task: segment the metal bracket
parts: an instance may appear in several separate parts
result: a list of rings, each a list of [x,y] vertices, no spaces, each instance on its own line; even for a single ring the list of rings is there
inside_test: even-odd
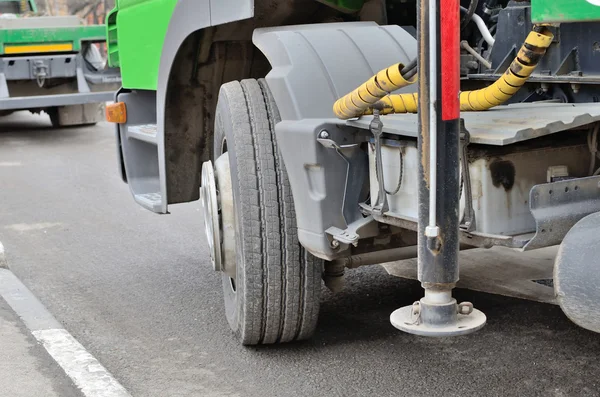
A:
[[[348,225],[361,217],[360,211],[356,203],[359,198],[363,178],[356,177],[362,174],[361,167],[367,167],[367,161],[362,161],[356,156],[362,156],[363,152],[359,150],[359,144],[354,143],[346,145],[339,145],[332,139],[330,139],[330,135],[328,131],[324,130],[318,134],[317,141],[326,148],[335,150],[338,155],[343,159],[346,164],[346,171],[344,187],[344,192],[342,206],[342,213],[347,226]]]
[[[336,227],[329,227],[325,232],[331,236],[332,236],[333,240],[343,244],[351,245],[357,246],[358,244],[359,236],[353,232],[348,230],[349,229],[343,230]]]
[[[83,69],[83,64],[84,62],[83,57],[79,56],[77,58],[77,65],[76,72],[78,92],[83,93],[87,93],[91,92],[90,88],[85,77],[85,75]]]
[[[31,65],[31,73],[33,78],[34,76],[36,80],[39,87],[41,88],[44,86],[46,78],[50,73],[50,66],[48,61],[39,59],[34,61]]]
[[[600,176],[590,177],[566,180],[533,186],[530,193],[530,210],[536,221],[536,235],[523,247],[524,251],[559,244],[568,232],[578,221],[591,214],[600,211]]]
[[[6,77],[4,73],[0,73],[0,98],[7,98],[10,96],[9,93]]]
[[[326,230],[326,233],[330,235],[334,240],[339,242],[339,243],[357,246],[358,245],[358,241],[361,237],[363,238],[375,236],[378,234],[378,230],[377,223],[372,216],[367,216],[369,217],[362,218],[349,224],[347,229],[343,230],[336,227],[331,227]]]
[[[326,131],[321,131],[318,136],[317,141],[318,142],[323,146],[328,149],[333,149],[339,152],[342,148],[333,140],[329,138],[329,133]],[[344,157],[345,158],[346,157],[342,155],[342,157]]]
[[[379,109],[373,108],[373,114],[374,116],[369,126],[370,132],[374,135],[376,158],[376,170],[379,190],[377,200],[373,207],[373,214],[382,215],[389,210],[384,183],[383,165],[382,156],[382,147],[381,138],[383,131],[383,122],[381,121]]]
[[[460,134],[461,156],[462,180],[464,185],[465,205],[465,209],[463,219],[459,226],[462,231],[469,232],[476,230],[476,220],[473,206],[471,182],[468,161],[468,146],[470,143],[470,135],[464,125],[464,120],[460,119]]]

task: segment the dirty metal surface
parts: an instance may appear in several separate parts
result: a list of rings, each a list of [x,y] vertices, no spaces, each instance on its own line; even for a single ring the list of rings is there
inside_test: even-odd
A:
[[[543,103],[525,103],[500,106],[487,111],[473,112],[462,112],[460,117],[464,119],[466,130],[470,133],[471,143],[503,146],[583,126],[600,120],[600,103],[572,104],[566,104],[545,102]],[[414,137],[418,135],[418,119],[416,114],[383,115],[382,120],[384,124],[383,131],[385,133]],[[373,116],[366,116],[356,120],[351,120],[346,123],[352,126],[367,129]]]
[[[502,247],[496,247],[489,249],[477,249],[459,252],[460,279],[456,287],[461,288],[530,300],[547,303],[556,304],[552,283],[554,259],[557,251],[557,247],[551,247],[529,252],[524,252]],[[399,277],[413,279],[417,279],[417,258],[387,263],[382,265],[389,274]]]
[[[536,221],[536,235],[525,245],[524,250],[529,250],[559,244],[572,227],[585,216],[600,211],[600,176],[561,181],[533,186],[530,195],[530,210]]]
[[[470,232],[460,231],[459,238],[459,242],[462,244],[484,248],[489,248],[495,246],[522,249],[534,235],[534,233],[526,233],[512,236],[504,235],[496,235],[477,232]],[[361,209],[364,215],[371,215],[377,222],[384,223],[400,227],[408,230],[417,231],[417,219],[403,216],[389,211],[384,214],[375,214],[370,206],[362,204]]]

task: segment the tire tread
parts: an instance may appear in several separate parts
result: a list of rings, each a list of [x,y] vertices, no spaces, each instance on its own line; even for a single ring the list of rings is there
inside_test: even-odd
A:
[[[230,323],[243,343],[248,345],[287,342],[310,337],[316,327],[320,300],[322,261],[312,256],[299,244],[292,191],[277,145],[274,126],[281,120],[275,102],[264,80],[244,80],[223,85],[220,96],[225,96],[232,123],[237,164],[236,178],[239,195],[239,213],[241,225],[243,259],[241,267],[238,255],[238,279],[243,278],[239,291],[244,294],[237,307],[239,314],[237,327]],[[215,159],[219,154],[219,149],[215,143]]]

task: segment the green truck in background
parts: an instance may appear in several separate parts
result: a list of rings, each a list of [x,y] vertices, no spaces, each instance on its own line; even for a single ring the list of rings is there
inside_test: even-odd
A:
[[[121,84],[120,72],[116,68],[106,69],[104,60],[96,44],[106,42],[106,30],[104,25],[83,26],[78,16],[41,16],[34,0],[0,0],[0,116],[19,110],[28,110],[32,112],[44,112],[48,114],[54,127],[73,125],[93,124],[103,119],[104,102],[113,100],[114,92]]]

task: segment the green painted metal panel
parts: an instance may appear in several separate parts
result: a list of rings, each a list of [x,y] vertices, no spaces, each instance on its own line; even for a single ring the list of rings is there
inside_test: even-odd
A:
[[[31,44],[56,43],[72,43],[75,52],[81,50],[81,41],[87,41],[102,42],[106,40],[106,31],[104,25],[91,25],[87,26],[35,29],[0,29],[0,55],[4,54],[4,46],[8,44],[20,44],[24,45]]]
[[[114,8],[113,10],[109,12],[106,18],[106,26],[107,48],[107,57],[108,63],[110,67],[119,67],[120,63],[118,45],[118,39],[117,18],[118,9]]]
[[[177,0],[118,0],[116,9],[109,14],[108,24],[109,50],[111,65],[120,65],[122,76],[123,87],[131,89],[157,90],[160,59],[166,34]]]
[[[550,23],[571,22],[600,21],[600,0],[531,0],[532,20],[535,23]]]

